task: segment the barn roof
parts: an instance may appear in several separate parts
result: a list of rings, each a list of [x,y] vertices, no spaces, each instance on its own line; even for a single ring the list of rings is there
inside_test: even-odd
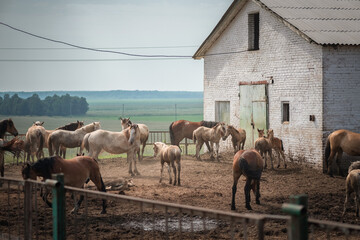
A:
[[[269,0],[251,0],[273,14],[292,30],[310,42],[314,42],[320,45],[360,45],[360,0]],[[231,5],[213,30],[194,55],[193,58],[198,59],[202,58],[206,52],[218,38],[240,11],[248,0],[234,0]]]

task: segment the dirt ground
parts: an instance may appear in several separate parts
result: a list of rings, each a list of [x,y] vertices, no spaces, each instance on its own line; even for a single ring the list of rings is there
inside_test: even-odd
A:
[[[202,155],[203,161],[198,161],[191,156],[183,156],[181,170],[181,186],[169,185],[167,172],[164,168],[163,182],[159,184],[160,170],[160,161],[151,157],[145,157],[143,161],[137,164],[140,176],[131,177],[128,173],[128,166],[125,158],[101,159],[99,163],[105,184],[109,187],[110,183],[125,179],[133,184],[122,193],[126,195],[161,201],[195,206],[232,212],[230,208],[232,190],[232,154],[222,154],[219,162],[211,160],[207,154]],[[249,211],[245,208],[243,188],[245,179],[240,179],[236,196],[237,213],[254,213],[284,215],[281,210],[282,204],[288,202],[290,195],[307,194],[309,207],[308,211],[309,217],[321,220],[337,221],[359,225],[360,221],[356,218],[353,198],[351,199],[348,212],[344,218],[341,217],[345,195],[345,178],[336,176],[332,178],[323,174],[321,170],[308,167],[288,161],[288,166],[285,170],[282,166],[275,170],[266,169],[263,173],[261,180],[261,205],[256,205],[254,195],[251,195],[251,203],[253,210]],[[134,233],[130,230],[122,230],[113,222],[120,221],[124,222],[140,218],[145,219],[144,215],[131,216],[131,211],[122,214],[118,204],[108,203],[107,215],[99,216],[100,208],[99,200],[89,202],[89,210],[94,216],[88,223],[95,232],[95,236],[105,239],[134,238],[139,238],[139,233]],[[282,223],[270,223],[265,234],[280,239],[286,238],[286,226]],[[7,165],[5,171],[5,177],[21,178],[21,166]],[[222,238],[222,235],[202,237],[190,237],[196,239]],[[4,202],[7,197],[2,189],[0,202]],[[105,230],[101,228],[106,221],[109,225]],[[0,227],[6,226],[5,220],[1,220]],[[98,204],[92,209],[90,204]],[[164,238],[161,234],[154,238]],[[111,191],[117,195],[120,191]],[[70,212],[71,205],[66,209]],[[94,188],[89,183],[88,188]]]

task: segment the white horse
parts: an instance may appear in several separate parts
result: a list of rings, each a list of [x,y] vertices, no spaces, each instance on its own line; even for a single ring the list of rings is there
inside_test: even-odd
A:
[[[169,184],[172,184],[172,178],[170,169],[170,165],[173,169],[174,175],[174,185],[176,185],[176,180],[178,181],[178,186],[180,186],[180,180],[181,162],[180,164],[181,156],[181,151],[179,147],[175,145],[166,145],[165,143],[159,142],[155,142],[153,147],[154,153],[154,157],[159,156],[160,156],[161,163],[161,167],[160,184],[162,181],[164,163],[166,162],[168,165],[169,180]],[[176,179],[176,171],[175,163],[176,161],[178,175],[178,179]]]
[[[144,124],[137,124],[139,128],[140,132],[140,140],[142,147],[141,156],[140,153],[140,147],[137,153],[138,155],[138,160],[141,161],[143,160],[144,151],[149,135],[149,131],[148,127]],[[130,118],[122,118],[120,117],[122,129],[123,130],[129,127],[132,123],[130,120]]]
[[[60,130],[56,130],[50,134],[50,135],[48,139],[49,155],[52,156],[55,150],[56,155],[59,155],[60,146],[67,148],[70,148],[81,147],[82,141],[85,135],[86,134],[97,130],[101,128],[100,122],[93,122],[74,131]],[[80,148],[80,155],[82,151],[82,148]]]
[[[196,156],[198,160],[201,160],[200,155],[200,150],[203,144],[207,142],[210,142],[210,148],[209,150],[211,154],[211,159],[213,159],[214,150],[213,146],[214,142],[216,146],[216,158],[219,162],[219,143],[220,139],[226,140],[226,128],[225,123],[221,122],[211,128],[209,128],[202,126],[197,128],[193,133],[193,140],[195,144],[196,142]]]
[[[33,123],[33,124],[28,130],[25,137],[25,151],[27,155],[27,161],[29,161],[31,155],[32,161],[33,163],[34,161],[35,154],[38,159],[43,155],[43,154],[42,150],[38,152],[40,145],[41,136],[45,137],[46,131],[44,127],[43,127],[41,123],[37,121]]]
[[[140,175],[136,167],[136,163],[135,159],[136,157],[136,153],[140,147],[140,133],[139,128],[137,124],[132,124],[130,127],[120,132],[114,132],[102,130],[99,130],[85,135],[84,140],[83,138],[82,148],[84,148],[88,151],[90,156],[98,160],[98,157],[102,150],[112,154],[116,154],[127,153],[127,158],[129,165],[129,173],[134,177],[134,173]],[[134,172],[133,174],[132,167],[132,163],[134,163]]]

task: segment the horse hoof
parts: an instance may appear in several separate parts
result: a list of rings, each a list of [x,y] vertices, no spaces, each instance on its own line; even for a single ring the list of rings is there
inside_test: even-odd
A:
[[[251,206],[249,205],[246,206],[247,210],[252,210]]]
[[[280,164],[276,167],[279,168],[280,168]]]
[[[102,214],[106,214],[107,213],[106,210],[102,210],[101,213]]]
[[[260,205],[260,201],[258,199],[256,202],[257,205]]]
[[[287,167],[286,163],[284,166],[285,170]]]
[[[231,210],[236,210],[236,207],[235,206],[231,206]]]

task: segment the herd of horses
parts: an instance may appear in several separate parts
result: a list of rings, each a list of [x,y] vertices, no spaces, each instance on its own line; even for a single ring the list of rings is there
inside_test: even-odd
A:
[[[44,122],[34,122],[28,130],[24,141],[17,138],[18,133],[12,120],[8,119],[0,121],[0,163],[1,177],[4,177],[4,152],[7,151],[15,154],[20,151],[24,151],[27,161],[22,170],[22,175],[24,179],[30,178],[35,180],[38,176],[45,180],[51,177],[52,173],[64,173],[65,185],[76,187],[83,187],[90,179],[100,191],[106,191],[100,172],[98,162],[98,157],[102,150],[113,154],[127,153],[127,158],[129,165],[129,175],[140,174],[136,167],[136,153],[138,157],[138,161],[142,161],[145,147],[149,136],[149,129],[145,124],[133,124],[129,118],[120,118],[122,131],[116,132],[102,130],[99,122],[94,122],[86,125],[82,122],[78,121],[53,130],[47,130],[42,126]],[[219,142],[231,135],[234,150],[233,165],[233,180],[231,210],[235,210],[235,198],[238,180],[242,174],[247,178],[244,189],[245,197],[245,207],[250,210],[250,191],[253,190],[256,198],[256,203],[260,205],[260,183],[262,172],[267,166],[267,159],[270,158],[271,169],[273,166],[273,152],[277,154],[279,168],[281,158],[285,169],[287,167],[284,152],[283,141],[275,136],[272,129],[267,129],[267,137],[262,129],[258,129],[259,138],[254,142],[255,148],[244,150],[246,131],[221,122],[213,122],[209,121],[193,122],[185,120],[179,120],[171,123],[169,128],[171,145],[160,142],[153,143],[154,157],[160,156],[161,167],[160,182],[162,181],[164,163],[168,164],[169,184],[180,185],[181,159],[181,151],[179,144],[185,138],[192,139],[196,145],[196,158],[201,161],[200,154],[201,147],[205,144],[210,152],[210,158],[219,160]],[[343,151],[352,156],[360,156],[360,134],[345,130],[338,130],[331,133],[327,138],[325,150],[325,166],[329,175],[333,177],[332,169],[335,160],[342,176],[347,175],[339,168]],[[356,216],[359,216],[360,198],[360,161],[352,163],[349,168],[346,180],[346,196],[343,214],[344,216],[350,194],[355,191]],[[75,148],[79,148],[78,156],[65,160],[66,148]],[[16,137],[7,142],[3,140],[6,131]],[[84,197],[80,197],[73,211],[76,212]],[[49,157],[44,156],[43,148],[49,148]],[[102,213],[106,213],[106,203],[104,199]],[[42,198],[50,206],[46,193]],[[88,151],[88,156],[81,155],[84,149]],[[172,179],[170,167],[173,169],[174,181]],[[34,162],[35,155],[38,160]],[[131,169],[134,164],[134,171]]]

